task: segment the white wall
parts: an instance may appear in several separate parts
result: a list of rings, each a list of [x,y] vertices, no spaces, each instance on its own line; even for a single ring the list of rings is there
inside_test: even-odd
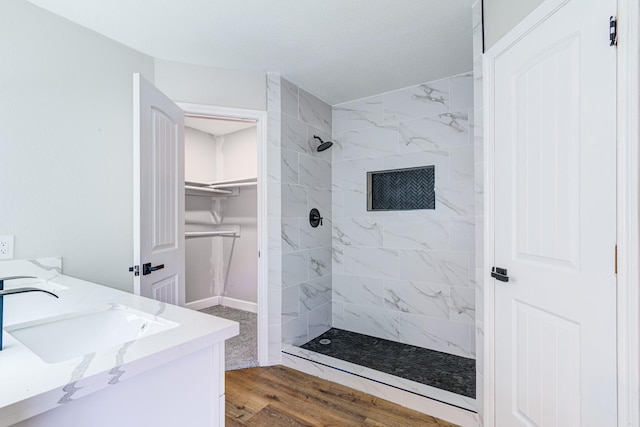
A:
[[[236,180],[248,178],[257,178],[257,130],[255,126],[250,128],[222,136],[218,138],[217,180],[221,181]]]
[[[235,239],[226,237],[222,239],[223,246],[224,272],[226,278],[227,269],[229,269],[226,291],[224,296],[249,302],[257,303],[257,265],[258,261],[257,252],[257,187],[243,187],[239,189],[240,193],[239,197],[231,197],[221,200],[221,212],[224,223],[241,225],[241,237]]]
[[[216,141],[216,137],[196,129],[185,127],[185,165],[189,165],[185,170],[185,181],[203,183],[213,183],[216,179],[216,154],[217,150]]]
[[[15,235],[15,258],[36,258],[56,255],[64,258],[64,270],[67,274],[128,291],[132,291],[132,278],[127,270],[132,258],[132,74],[139,71],[149,80],[153,80],[153,59],[20,0],[3,0],[0,4],[0,16],[2,64],[0,71],[0,234]]]
[[[484,23],[485,51],[491,47],[502,37],[506,34],[538,6],[545,0],[484,0]]]
[[[261,72],[226,69],[185,64],[155,59],[155,85],[174,101],[210,105],[261,110],[266,110],[266,74]]]

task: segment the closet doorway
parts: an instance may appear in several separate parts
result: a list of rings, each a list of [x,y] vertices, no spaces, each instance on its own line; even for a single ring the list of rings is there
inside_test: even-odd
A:
[[[185,111],[185,257],[186,307],[240,322],[240,336],[228,342],[227,369],[236,369],[267,364],[268,345],[266,273],[266,168],[263,164],[266,140],[266,112],[191,104],[177,103]]]

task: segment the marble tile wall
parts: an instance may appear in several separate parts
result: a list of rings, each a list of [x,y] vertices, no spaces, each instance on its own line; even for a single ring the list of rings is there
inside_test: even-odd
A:
[[[331,326],[332,269],[331,246],[332,212],[331,189],[332,173],[330,149],[320,153],[316,151],[319,141],[313,137],[318,135],[323,141],[331,140],[332,130],[332,115],[331,106],[285,79],[280,78],[281,114],[280,134],[281,178],[281,205],[282,299],[281,315],[283,344],[300,345],[327,331]],[[309,211],[316,207],[323,217],[322,225],[314,229],[309,223]]]
[[[333,252],[332,326],[466,357],[475,357],[475,240],[474,143],[471,128],[474,119],[473,73],[470,72],[334,106],[333,111],[332,187],[333,197]],[[435,164],[436,210],[369,212],[366,208],[366,171],[372,171],[422,166]]]
[[[484,147],[483,138],[483,75],[482,65],[483,49],[482,0],[476,0],[472,6],[473,61],[474,118],[473,123],[474,146],[475,202],[475,263],[476,267],[475,276],[475,297],[476,319],[475,327],[476,345],[476,400],[479,426],[483,425],[484,415],[484,308],[484,279],[485,275],[484,266],[484,160],[483,151]]]

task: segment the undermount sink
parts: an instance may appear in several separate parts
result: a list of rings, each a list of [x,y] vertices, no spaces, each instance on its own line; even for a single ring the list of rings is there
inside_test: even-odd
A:
[[[14,325],[4,328],[7,332],[47,363],[57,363],[86,354],[102,350],[134,340],[149,336],[177,327],[179,324],[129,307],[117,304],[110,304],[87,311]]]

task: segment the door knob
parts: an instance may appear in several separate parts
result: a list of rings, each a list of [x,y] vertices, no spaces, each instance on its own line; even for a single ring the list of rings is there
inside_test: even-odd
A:
[[[505,269],[497,267],[492,267],[491,276],[492,277],[500,281],[505,282],[509,282],[509,278],[507,274],[507,269]]]
[[[143,275],[147,275],[154,271],[159,270],[164,268],[164,264],[162,264],[152,267],[150,262],[145,264],[143,264]]]

